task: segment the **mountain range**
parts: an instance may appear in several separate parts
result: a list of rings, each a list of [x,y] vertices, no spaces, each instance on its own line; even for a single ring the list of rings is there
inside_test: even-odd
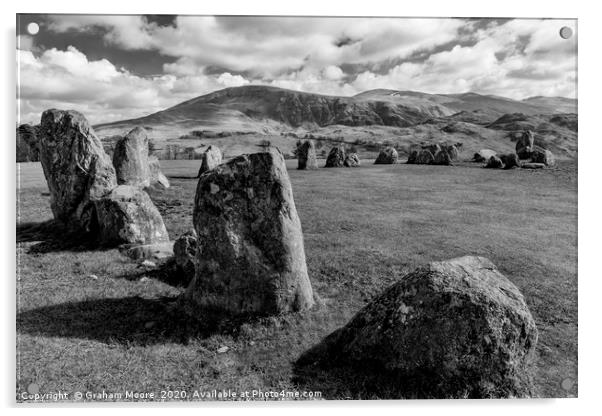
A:
[[[477,147],[496,144],[499,149],[511,148],[516,134],[526,128],[534,130],[542,145],[549,141],[551,147],[559,152],[559,157],[573,157],[576,153],[577,118],[577,100],[561,97],[533,97],[522,100],[515,100],[499,96],[472,93],[456,94],[431,94],[413,91],[401,91],[385,89],[370,90],[350,97],[322,95],[267,86],[252,85],[224,89],[191,99],[161,111],[143,117],[96,125],[95,129],[102,138],[123,134],[135,126],[143,126],[151,131],[151,135],[159,144],[178,143],[192,147],[205,145],[207,138],[221,138],[220,145],[227,147],[244,148],[240,141],[252,145],[263,136],[272,137],[281,146],[293,148],[295,142],[289,139],[310,134],[314,137],[355,142],[366,136],[376,142],[388,140],[401,145],[428,140],[467,140]]]

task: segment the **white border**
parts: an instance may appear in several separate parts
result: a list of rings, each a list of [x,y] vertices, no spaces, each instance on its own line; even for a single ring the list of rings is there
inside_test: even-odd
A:
[[[353,5],[348,2],[327,2],[323,0],[302,0],[295,2],[253,0],[202,2],[180,0],[133,2],[118,0],[105,0],[101,2],[67,1],[8,1],[2,4],[4,62],[1,67],[5,93],[0,105],[5,134],[2,139],[6,142],[1,177],[7,200],[2,206],[3,232],[1,252],[4,268],[3,281],[2,358],[4,362],[0,390],[4,406],[14,407],[15,377],[15,237],[15,154],[14,133],[16,106],[14,98],[15,84],[15,13],[81,13],[221,14],[286,15],[482,17],[550,17],[579,19],[579,213],[579,399],[514,401],[446,401],[364,402],[340,402],[263,404],[257,403],[232,405],[207,403],[192,409],[180,407],[169,412],[217,412],[226,414],[241,412],[251,415],[323,413],[340,410],[362,415],[373,409],[379,412],[434,414],[474,414],[501,415],[529,413],[562,414],[588,414],[601,407],[597,400],[600,383],[600,347],[599,299],[601,274],[596,259],[599,251],[600,219],[600,161],[602,137],[600,130],[600,73],[601,67],[599,42],[602,37],[601,17],[593,2],[560,1],[554,0],[531,2],[523,0],[505,0],[497,2],[452,0],[407,2],[372,0]],[[164,415],[166,406],[146,406],[143,412]],[[82,412],[78,410],[53,407],[38,410],[47,413]],[[100,415],[116,405],[103,405],[98,408],[87,408],[86,412]],[[111,412],[129,412],[132,405],[122,404]]]

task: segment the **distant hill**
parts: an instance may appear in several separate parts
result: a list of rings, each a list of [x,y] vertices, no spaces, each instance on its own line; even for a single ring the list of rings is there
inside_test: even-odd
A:
[[[499,149],[512,149],[515,131],[532,126],[543,142],[549,136],[554,147],[561,152],[560,157],[573,157],[576,152],[576,114],[569,116],[562,114],[576,108],[576,100],[557,97],[534,97],[524,100],[515,100],[498,96],[472,93],[456,94],[429,94],[420,92],[383,89],[370,90],[351,97],[333,96],[294,91],[275,87],[254,85],[224,89],[206,94],[144,117],[96,125],[95,130],[102,137],[122,135],[136,126],[145,126],[160,149],[172,144],[196,149],[213,142],[234,154],[248,152],[267,141],[291,152],[297,138],[312,135],[336,134],[337,140],[364,142],[405,142],[448,140],[467,140],[472,147],[491,146],[499,141]]]

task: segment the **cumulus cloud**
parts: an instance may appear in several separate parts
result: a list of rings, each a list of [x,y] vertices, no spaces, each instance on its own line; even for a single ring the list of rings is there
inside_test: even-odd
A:
[[[111,49],[152,51],[160,56],[171,57],[163,66],[162,74],[155,76],[139,76],[117,66],[108,59],[91,60],[77,48],[37,50],[30,36],[23,35],[18,38],[19,90],[19,106],[23,120],[37,122],[42,110],[49,107],[72,108],[85,112],[95,123],[141,116],[218,89],[251,84],[263,84],[303,91],[334,95],[351,95],[374,88],[383,88],[440,93],[474,92],[520,98],[535,95],[575,97],[577,35],[567,41],[559,37],[560,26],[570,26],[576,34],[575,21],[520,19],[501,23],[456,19],[317,18],[178,16],[171,25],[163,26],[139,16],[52,15],[43,24],[45,30],[76,38],[79,32],[96,35],[105,42],[109,57]]]

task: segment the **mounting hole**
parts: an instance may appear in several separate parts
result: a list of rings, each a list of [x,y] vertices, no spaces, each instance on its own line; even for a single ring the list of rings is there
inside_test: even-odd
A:
[[[39,31],[39,26],[37,23],[33,22],[32,22],[27,25],[27,32],[31,35],[36,35]]]
[[[565,26],[560,29],[559,33],[562,39],[567,39],[571,38],[573,34],[573,30],[569,27],[567,26]]]

